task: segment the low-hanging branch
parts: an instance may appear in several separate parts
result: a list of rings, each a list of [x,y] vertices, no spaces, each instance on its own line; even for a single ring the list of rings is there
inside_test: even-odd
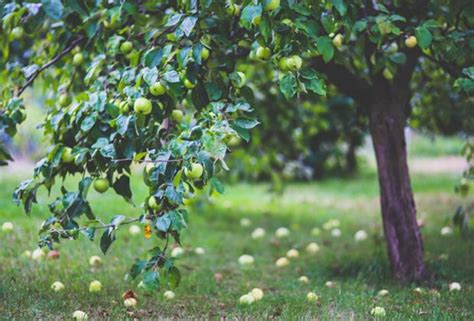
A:
[[[71,45],[66,48],[60,53],[48,62],[39,68],[26,82],[18,91],[18,92],[17,96],[21,96],[21,95],[27,87],[31,85],[34,81],[40,74],[43,71],[56,63],[63,57],[75,48],[79,43],[85,39],[84,37],[79,37],[78,39],[74,40],[71,44]]]

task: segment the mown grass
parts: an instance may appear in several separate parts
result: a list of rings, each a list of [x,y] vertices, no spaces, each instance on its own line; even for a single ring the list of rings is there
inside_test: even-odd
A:
[[[197,318],[210,319],[229,318],[298,320],[370,319],[370,310],[375,306],[384,306],[389,320],[472,320],[474,316],[474,244],[472,235],[463,238],[457,233],[448,237],[440,237],[440,229],[449,223],[455,208],[462,200],[452,193],[457,176],[414,176],[413,181],[420,217],[427,223],[423,228],[428,266],[437,276],[432,282],[423,286],[426,290],[437,289],[441,297],[430,294],[416,295],[412,290],[416,285],[399,286],[391,280],[381,230],[376,175],[369,171],[349,180],[331,179],[316,183],[290,184],[282,196],[272,195],[265,184],[228,186],[225,195],[213,199],[212,203],[191,210],[190,225],[182,239],[186,254],[178,262],[183,278],[173,301],[165,301],[162,295],[165,288],[157,293],[146,293],[136,287],[137,282],[125,278],[132,262],[160,241],[139,236],[131,237],[126,228],[118,232],[118,239],[106,256],[101,254],[97,242],[92,243],[84,238],[61,244],[59,260],[36,262],[22,256],[23,251],[36,248],[38,226],[48,215],[46,193],[41,194],[31,216],[27,216],[10,201],[12,191],[23,175],[0,174],[0,223],[11,220],[16,226],[11,234],[0,233],[0,320],[69,319],[76,308],[86,311],[91,319],[156,319],[167,318],[184,319]],[[102,195],[91,193],[92,205],[97,215],[105,219],[117,214],[135,216],[141,211],[128,205],[111,191]],[[320,227],[329,219],[340,219],[341,238],[332,237],[329,231],[322,231],[321,236],[311,236],[312,227]],[[239,306],[238,298],[256,286],[262,288],[266,294],[263,300],[250,306]],[[131,288],[139,294],[139,304],[136,310],[129,312],[123,306],[121,294]],[[300,257],[291,261],[289,267],[277,268],[274,262],[291,248],[300,249]],[[236,262],[241,254],[252,254],[256,260],[254,266],[244,269]],[[133,180],[134,199],[139,203],[146,193],[138,177]],[[291,229],[289,239],[277,240],[273,233],[280,225]],[[88,293],[88,284],[96,278],[104,284],[103,291],[97,294]],[[321,250],[316,256],[305,253],[304,247],[313,240],[320,244]],[[249,236],[255,227],[264,227],[268,233],[262,240],[254,240]],[[92,254],[103,257],[103,267],[92,269],[87,261]],[[365,242],[354,242],[354,232],[363,228],[371,235]],[[61,293],[51,292],[50,287],[55,280],[61,280],[67,288]],[[308,291],[315,291],[320,297],[318,304],[306,302],[305,297]],[[461,282],[461,292],[448,292],[447,285],[453,281]],[[243,216],[252,220],[251,227],[243,227],[238,223]],[[377,298],[376,294],[383,287],[391,292],[386,298]],[[308,285],[298,284],[299,275],[306,275],[311,279]],[[193,254],[193,248],[200,246],[207,250],[204,256]],[[336,282],[336,288],[327,288],[323,285],[329,280]],[[220,281],[215,278],[217,272],[223,277]]]

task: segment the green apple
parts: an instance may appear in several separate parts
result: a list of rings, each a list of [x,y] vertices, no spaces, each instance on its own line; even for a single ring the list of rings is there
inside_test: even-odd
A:
[[[93,293],[100,292],[102,289],[102,283],[100,281],[94,280],[89,285],[89,292]]]
[[[409,36],[405,41],[405,45],[409,48],[414,48],[417,44],[417,40],[415,36]]]
[[[261,16],[259,15],[257,16],[256,16],[252,19],[251,23],[253,24],[251,25],[258,26],[259,26],[261,22]]]
[[[395,77],[394,76],[390,70],[386,68],[383,71],[383,75],[385,79],[390,80],[391,80]]]
[[[78,66],[82,65],[84,61],[84,57],[83,57],[82,53],[76,53],[73,57],[73,65]]]
[[[288,61],[289,58],[286,57],[282,57],[279,61],[279,69],[282,71],[287,71],[289,70]]]
[[[297,55],[290,56],[292,57],[287,58],[287,62],[288,69],[295,71],[300,69],[302,66],[302,59],[301,57]]]
[[[125,113],[129,111],[129,104],[125,101],[121,101],[120,99],[116,99],[113,103],[115,105],[119,108],[122,113]]]
[[[128,41],[124,41],[120,46],[120,52],[125,55],[129,53],[133,50],[133,46],[132,42]]]
[[[104,193],[105,192],[109,189],[110,185],[108,180],[103,178],[100,178],[95,180],[93,186],[96,191],[100,193]]]
[[[13,38],[13,39],[17,39],[17,40],[22,38],[24,34],[24,29],[21,27],[16,27],[12,29],[11,34]]]
[[[342,47],[343,42],[343,38],[342,34],[338,33],[333,39],[332,41],[334,46],[334,47],[338,48],[338,49]]]
[[[157,82],[151,86],[150,89],[150,93],[155,96],[165,95],[163,94],[165,94],[167,90],[165,86],[160,82]]]
[[[83,321],[88,320],[88,315],[84,312],[80,310],[77,310],[73,312],[72,318],[75,320],[79,321]]]
[[[2,232],[11,232],[14,228],[13,223],[9,222],[4,222],[6,223],[3,223],[1,228]]]
[[[256,57],[262,60],[268,60],[271,56],[272,53],[271,52],[270,48],[266,47],[258,47],[258,49],[256,51]]]
[[[59,99],[59,103],[60,107],[66,107],[70,105],[72,101],[71,97],[66,93],[64,93],[60,95]]]
[[[190,81],[190,80],[186,78],[185,80],[184,78],[184,86],[188,89],[193,89],[196,85]]]
[[[201,52],[201,59],[204,61],[208,59],[210,54],[210,53],[209,49],[208,49],[204,47]]]
[[[59,292],[63,290],[64,290],[65,287],[63,283],[59,281],[54,282],[51,286],[51,289],[55,292]]]
[[[399,48],[398,49],[398,44],[396,42],[392,42],[388,48],[386,50],[387,53],[392,54],[397,52]]]
[[[265,8],[265,11],[272,11],[278,9],[280,6],[280,0],[267,0]]]
[[[62,161],[65,163],[72,163],[75,159],[75,158],[72,154],[72,149],[70,147],[66,147],[63,149],[62,156]]]
[[[247,79],[246,75],[242,72],[239,71],[235,73],[239,76],[240,80],[241,81],[234,80],[236,79],[231,79],[232,84],[236,87],[238,88],[242,88],[246,83]]]
[[[154,168],[154,164],[152,163],[150,163],[146,165],[143,170],[143,179],[145,183],[147,186],[151,186],[152,183],[150,179],[150,175],[152,172]]]
[[[161,204],[157,201],[156,197],[152,196],[148,198],[148,207],[155,211],[159,211],[161,208]]]
[[[184,172],[187,177],[191,179],[197,179],[201,177],[203,173],[203,167],[201,164],[197,163],[192,163],[191,167],[191,171],[187,168],[184,169]]]
[[[229,3],[226,8],[226,12],[228,15],[239,16],[240,14],[240,9],[241,9],[239,5],[231,3]]]
[[[141,97],[142,98],[138,98],[134,103],[134,111],[139,114],[147,115],[151,113],[152,109],[152,105],[151,101],[145,98]]]
[[[184,114],[181,110],[177,109],[174,109],[171,114],[171,118],[174,122],[179,123],[181,123],[183,119],[184,115]]]

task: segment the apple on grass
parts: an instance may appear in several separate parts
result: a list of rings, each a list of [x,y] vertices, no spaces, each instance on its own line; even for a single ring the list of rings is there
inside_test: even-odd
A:
[[[79,321],[83,321],[88,320],[88,316],[85,312],[80,310],[77,310],[73,312],[72,317],[75,320]]]
[[[259,301],[263,299],[264,294],[262,290],[259,288],[253,288],[249,294],[253,297],[255,301]]]
[[[12,231],[14,227],[12,222],[4,222],[2,225],[2,229],[1,227],[2,232],[10,232]]]
[[[166,299],[171,300],[175,298],[175,293],[172,291],[165,291],[163,295]]]
[[[126,308],[132,308],[136,307],[137,303],[137,300],[135,298],[131,297],[132,298],[128,298],[124,300],[124,304]]]
[[[91,256],[89,260],[89,262],[90,266],[95,267],[100,266],[102,262],[102,259],[98,256]]]
[[[54,282],[51,286],[51,289],[55,292],[59,292],[63,290],[64,290],[65,287],[63,283],[59,281]]]
[[[89,284],[89,292],[94,293],[100,292],[102,289],[102,283],[96,279]]]
[[[315,302],[319,299],[318,295],[315,295],[317,294],[313,292],[309,292],[309,294],[308,292],[306,298],[308,302]]]

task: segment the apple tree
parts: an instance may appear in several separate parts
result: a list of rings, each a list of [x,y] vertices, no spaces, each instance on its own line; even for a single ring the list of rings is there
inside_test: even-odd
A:
[[[338,92],[353,99],[361,112],[367,116],[377,159],[382,214],[388,254],[394,278],[402,282],[419,281],[429,276],[423,260],[423,242],[416,220],[416,209],[408,170],[404,130],[415,94],[430,84],[434,91],[445,84],[431,75],[450,74],[449,80],[468,76],[455,83],[468,92],[462,99],[472,100],[473,31],[474,3],[463,1],[258,0],[228,1],[164,0],[120,1],[62,0],[42,0],[38,2],[10,1],[0,3],[2,53],[0,60],[1,99],[0,129],[12,136],[26,114],[21,94],[33,83],[47,95],[48,114],[41,127],[53,146],[45,158],[36,165],[33,178],[20,184],[14,195],[29,213],[39,188],[62,184],[60,192],[50,205],[51,217],[42,224],[40,244],[51,247],[62,239],[77,238],[82,234],[91,239],[97,237],[104,252],[110,247],[120,226],[138,221],[143,223],[146,238],[154,236],[163,240],[146,259],[137,261],[131,269],[132,276],[142,275],[147,288],[157,288],[161,274],[174,286],[179,280],[179,272],[167,253],[170,238],[179,243],[181,230],[186,226],[188,213],[183,206],[204,185],[222,193],[223,187],[214,175],[226,168],[227,143],[234,137],[250,140],[249,130],[259,122],[248,114],[253,109],[248,99],[256,88],[247,82],[247,75],[237,68],[239,62],[256,59],[264,61],[275,71],[273,81],[286,99],[295,103],[312,95],[329,96],[328,85],[336,87]],[[119,215],[106,223],[96,214],[86,199],[91,185],[100,193],[111,187],[127,201],[132,202],[130,165],[145,162],[144,181],[149,187],[149,194],[143,202],[143,214],[135,219]],[[62,181],[75,173],[82,177],[75,191],[67,190]],[[0,157],[7,160],[8,152],[0,146]],[[427,72],[429,77],[416,77]]]

